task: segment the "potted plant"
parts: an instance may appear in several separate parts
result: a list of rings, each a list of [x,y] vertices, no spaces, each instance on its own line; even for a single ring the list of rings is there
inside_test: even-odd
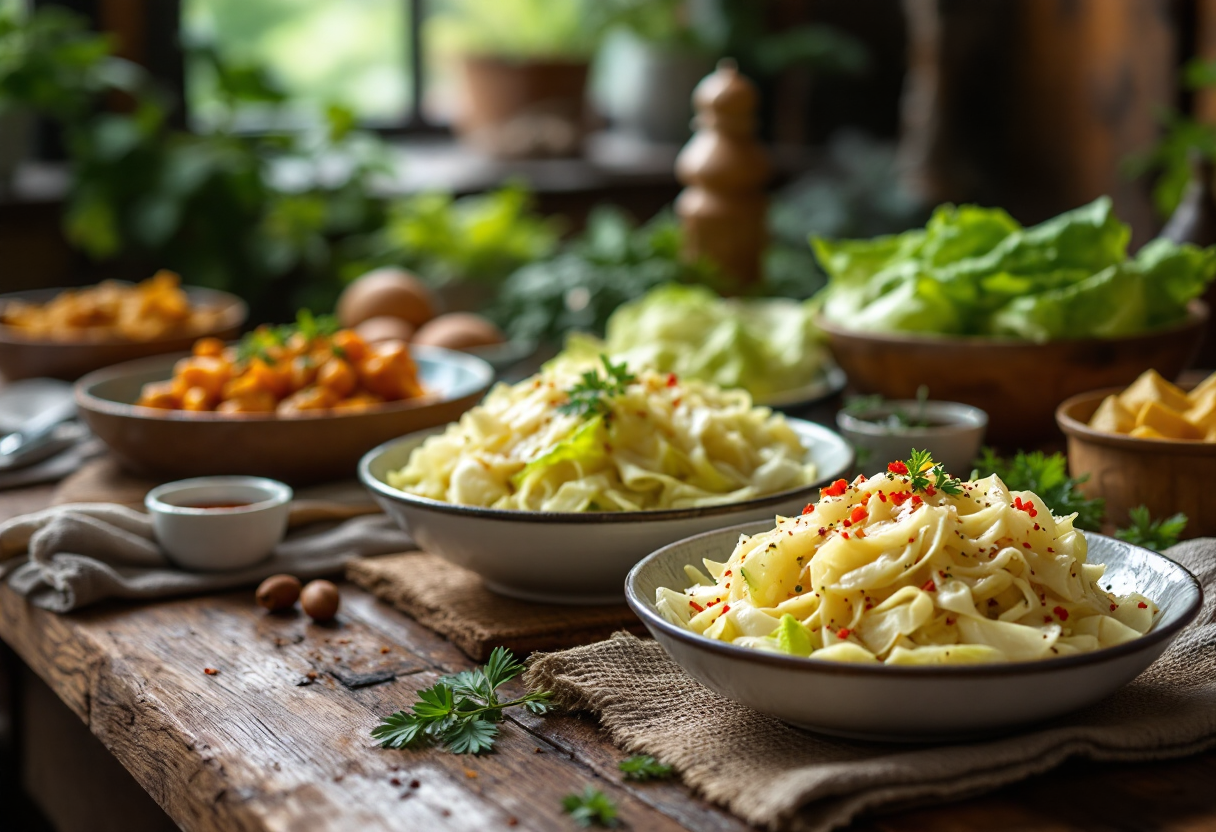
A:
[[[476,147],[497,158],[560,157],[580,154],[587,129],[585,95],[590,57],[598,43],[600,30],[589,11],[596,0],[450,0],[428,23],[431,40],[440,54],[455,59],[459,66],[461,99],[455,125],[459,134]]]
[[[852,398],[837,415],[837,423],[842,433],[857,450],[860,465],[871,468],[889,461],[907,459],[912,448],[926,450],[949,471],[965,478],[979,454],[988,420],[985,411],[964,404],[928,400],[928,388],[922,385],[915,400],[892,401],[876,396]]]

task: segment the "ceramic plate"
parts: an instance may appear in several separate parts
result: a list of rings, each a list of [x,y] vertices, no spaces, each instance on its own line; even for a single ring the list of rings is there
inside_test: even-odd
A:
[[[528,600],[557,603],[605,603],[622,601],[622,584],[629,569],[650,551],[675,539],[747,521],[799,512],[822,485],[840,476],[852,466],[853,451],[841,437],[821,425],[789,418],[818,468],[819,477],[812,485],[743,502],[704,508],[631,512],[598,512],[570,513],[499,510],[451,504],[408,494],[387,484],[387,474],[404,466],[414,448],[436,431],[422,432],[384,445],[368,453],[360,465],[359,476],[378,502],[424,549],[480,574],[488,587],[497,593]]]
[[[1136,677],[1158,657],[1200,609],[1202,589],[1190,572],[1165,556],[1099,534],[1087,533],[1090,561],[1108,566],[1101,584],[1120,594],[1138,590],[1159,604],[1160,613],[1153,629],[1139,639],[1091,653],[1033,662],[937,667],[862,665],[771,654],[710,639],[666,622],[655,609],[655,590],[661,586],[683,589],[690,583],[682,568],[688,563],[701,567],[703,558],[726,561],[742,535],[772,529],[772,523],[753,523],[703,534],[661,548],[634,567],[625,582],[628,603],[675,662],[693,677],[727,698],[790,723],[823,733],[870,740],[912,742],[958,740],[1008,731],[1086,707],[1106,697]]]

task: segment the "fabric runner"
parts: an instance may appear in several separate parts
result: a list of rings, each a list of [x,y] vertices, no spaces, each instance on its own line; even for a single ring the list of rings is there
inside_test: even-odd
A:
[[[686,675],[655,642],[620,633],[606,641],[566,651],[532,656],[524,679],[531,688],[552,690],[563,706],[594,713],[618,744],[629,751],[650,754],[674,766],[689,786],[749,822],[770,829],[821,832],[843,826],[861,813],[970,796],[1047,771],[1073,756],[1110,761],[1139,761],[1180,757],[1216,746],[1216,538],[1182,542],[1165,553],[1198,576],[1206,597],[1200,613],[1163,656],[1133,682],[1097,705],[1012,735],[986,741],[941,746],[868,743],[832,738],[797,729],[723,698]]]

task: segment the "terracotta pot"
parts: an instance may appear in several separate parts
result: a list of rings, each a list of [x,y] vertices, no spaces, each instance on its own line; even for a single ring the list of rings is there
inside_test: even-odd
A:
[[[467,57],[462,60],[463,94],[462,111],[456,126],[461,137],[488,154],[497,158],[566,157],[580,155],[587,130],[585,102],[588,68],[587,61],[549,60],[515,60],[491,57]]]
[[[1100,497],[1106,500],[1106,531],[1127,525],[1129,509],[1145,504],[1154,519],[1160,519],[1181,511],[1189,517],[1183,538],[1216,535],[1216,513],[1212,512],[1212,497],[1208,490],[1209,471],[1216,462],[1216,443],[1145,439],[1097,431],[1087,425],[1105,396],[1122,392],[1122,386],[1077,395],[1062,403],[1055,414],[1057,422],[1068,438],[1068,457],[1072,476],[1088,474],[1089,478],[1079,489],[1089,497]]]
[[[1057,435],[1054,416],[1057,405],[1071,396],[1097,388],[1128,385],[1145,370],[1154,369],[1171,380],[1190,365],[1199,347],[1210,313],[1202,301],[1192,301],[1186,322],[1172,328],[1124,338],[1051,341],[1042,344],[1000,339],[922,335],[902,333],[881,334],[844,329],[819,319],[817,323],[828,336],[832,351],[857,394],[879,394],[888,399],[915,399],[918,386],[928,385],[931,399],[965,403],[985,410],[989,415],[988,441],[1006,448],[1029,447]]]

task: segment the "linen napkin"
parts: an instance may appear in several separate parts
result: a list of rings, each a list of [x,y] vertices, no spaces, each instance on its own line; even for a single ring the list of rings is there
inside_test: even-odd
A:
[[[267,560],[246,569],[215,573],[193,572],[176,567],[156,543],[150,515],[113,503],[78,503],[52,507],[0,523],[0,578],[7,577],[10,586],[37,606],[63,613],[109,598],[148,599],[221,590],[257,583],[269,575],[285,572],[307,579],[340,572],[347,561],[357,557],[397,552],[414,548],[409,538],[384,514],[365,514],[344,520],[318,512],[316,504],[304,508],[304,516],[314,521],[289,533]],[[292,507],[297,527],[302,516]]]
[[[479,575],[431,554],[418,552],[354,560],[347,567],[347,578],[444,637],[476,661],[486,661],[494,647],[502,646],[520,654],[571,647],[600,640],[621,629],[644,633],[646,628],[626,604],[568,605],[533,603],[500,596],[487,589]]]
[[[684,674],[656,642],[621,633],[594,645],[532,657],[524,680],[531,688],[552,690],[560,704],[597,715],[616,743],[630,751],[649,754],[675,767],[688,785],[752,824],[779,831],[824,832],[847,824],[860,813],[916,803],[937,802],[976,794],[1050,770],[1072,756],[1114,761],[1139,761],[1180,757],[1216,747],[1216,538],[1182,542],[1165,553],[1197,575],[1206,595],[1201,612],[1161,658],[1129,685],[1093,707],[1000,739],[944,746],[910,746],[848,741],[803,731],[724,699]]]

